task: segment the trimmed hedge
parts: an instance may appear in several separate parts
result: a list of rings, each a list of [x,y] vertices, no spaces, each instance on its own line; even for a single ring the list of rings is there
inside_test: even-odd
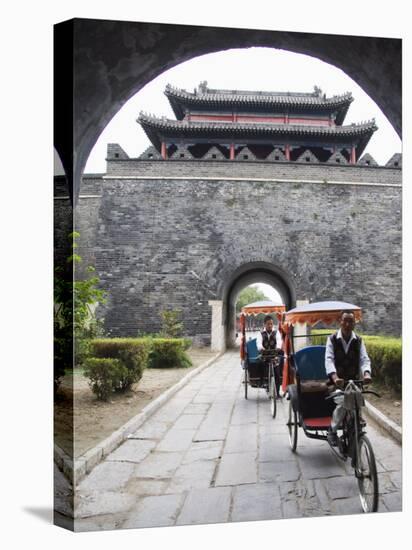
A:
[[[104,338],[91,340],[90,351],[92,357],[86,360],[86,368],[84,373],[90,380],[89,384],[93,392],[97,395],[98,399],[107,400],[113,391],[124,392],[133,384],[139,381],[146,367],[157,368],[177,368],[188,367],[192,365],[191,361],[185,351],[191,346],[191,340],[187,338],[163,338],[142,337],[138,338]]]
[[[402,343],[400,338],[392,338],[380,336],[372,336],[364,335],[363,338],[369,356],[371,360],[372,368],[372,375],[374,380],[381,383],[399,393],[402,387]]]
[[[105,358],[88,358],[85,363],[86,369],[85,367],[84,375],[90,379],[89,385],[99,400],[107,401],[111,394],[121,386],[124,378],[128,376],[128,370],[119,359]]]
[[[133,384],[139,381],[148,363],[148,359],[151,347],[151,339],[147,338],[104,338],[100,339],[96,339],[91,342],[91,355],[95,358],[106,358],[119,360],[125,369],[116,387],[116,391],[126,391]]]
[[[189,367],[193,364],[185,351],[191,346],[191,340],[186,338],[152,338],[152,345],[149,357],[149,368],[184,368]]]

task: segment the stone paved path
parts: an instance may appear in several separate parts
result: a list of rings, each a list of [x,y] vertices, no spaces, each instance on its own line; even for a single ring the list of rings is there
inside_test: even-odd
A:
[[[92,471],[77,487],[75,503],[77,531],[212,523],[362,513],[356,481],[349,465],[336,458],[325,442],[307,439],[299,429],[297,454],[291,453],[285,424],[288,402],[279,400],[276,420],[271,418],[268,398],[264,390],[250,389],[247,401],[243,397],[242,373],[237,352],[228,352],[203,371],[173,397],[125,442]],[[368,424],[368,433],[374,448],[378,465],[380,489],[380,512],[401,511],[401,446]]]

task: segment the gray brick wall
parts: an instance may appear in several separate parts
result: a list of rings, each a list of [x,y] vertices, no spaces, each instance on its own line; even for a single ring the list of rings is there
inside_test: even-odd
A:
[[[342,166],[317,163],[275,162],[250,161],[246,162],[236,161],[208,161],[195,160],[181,161],[177,160],[159,161],[152,161],[136,159],[110,161],[107,164],[107,175],[126,177],[132,175],[138,176],[181,177],[219,177],[224,179],[229,177],[252,178],[268,178],[301,179],[347,181],[386,183],[400,183],[401,173],[400,168],[351,165]]]
[[[210,339],[211,310],[206,301],[224,298],[232,274],[244,265],[253,262],[268,262],[286,272],[297,299],[318,300],[336,299],[356,303],[364,308],[363,331],[400,334],[401,326],[401,188],[388,185],[342,185],[325,182],[338,181],[389,184],[401,184],[401,171],[395,168],[281,163],[190,161],[116,161],[108,163],[108,173],[149,179],[85,177],[81,195],[99,194],[98,198],[80,198],[75,217],[76,228],[81,234],[81,254],[95,265],[103,286],[109,293],[108,303],[99,309],[113,335],[135,335],[138,331],[155,332],[160,328],[160,310],[170,307],[182,309],[187,334],[207,343]],[[251,178],[268,178],[276,181],[255,181]],[[298,179],[317,181],[299,183]],[[228,181],[231,177],[245,180]]]

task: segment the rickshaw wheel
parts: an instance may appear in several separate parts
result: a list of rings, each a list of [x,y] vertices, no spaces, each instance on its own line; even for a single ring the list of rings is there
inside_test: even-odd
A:
[[[244,394],[246,400],[248,397],[248,379],[247,368],[245,365],[244,374]]]
[[[276,416],[277,408],[276,391],[275,378],[272,376],[270,380],[270,392],[269,392],[271,411],[272,417],[275,418]]]
[[[289,404],[289,408],[288,423],[287,422],[289,436],[289,440],[292,452],[296,452],[298,433],[298,428],[297,413],[293,409],[291,401]]]
[[[358,453],[359,461],[356,468],[358,481],[358,485],[360,494],[360,498],[363,511],[367,513],[372,512],[376,512],[378,508],[378,480],[376,464],[374,454],[371,443],[365,435],[361,435],[358,444]]]

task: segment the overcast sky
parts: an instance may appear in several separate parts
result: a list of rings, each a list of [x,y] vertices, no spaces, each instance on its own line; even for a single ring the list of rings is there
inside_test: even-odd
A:
[[[246,49],[234,49],[198,57],[181,64],[165,72],[149,83],[126,103],[105,128],[91,153],[86,166],[86,173],[100,173],[106,171],[105,157],[108,143],[118,143],[130,157],[137,157],[151,144],[136,119],[141,110],[160,116],[175,118],[168,101],[163,92],[167,83],[192,91],[202,81],[206,80],[209,88],[273,91],[312,92],[315,85],[319,86],[327,96],[338,95],[351,91],[354,98],[347,115],[344,124],[364,121],[375,118],[378,128],[364,152],[369,152],[379,164],[384,165],[395,152],[401,152],[401,143],[395,131],[378,107],[360,87],[340,69],[308,56],[270,48],[250,48]]]

